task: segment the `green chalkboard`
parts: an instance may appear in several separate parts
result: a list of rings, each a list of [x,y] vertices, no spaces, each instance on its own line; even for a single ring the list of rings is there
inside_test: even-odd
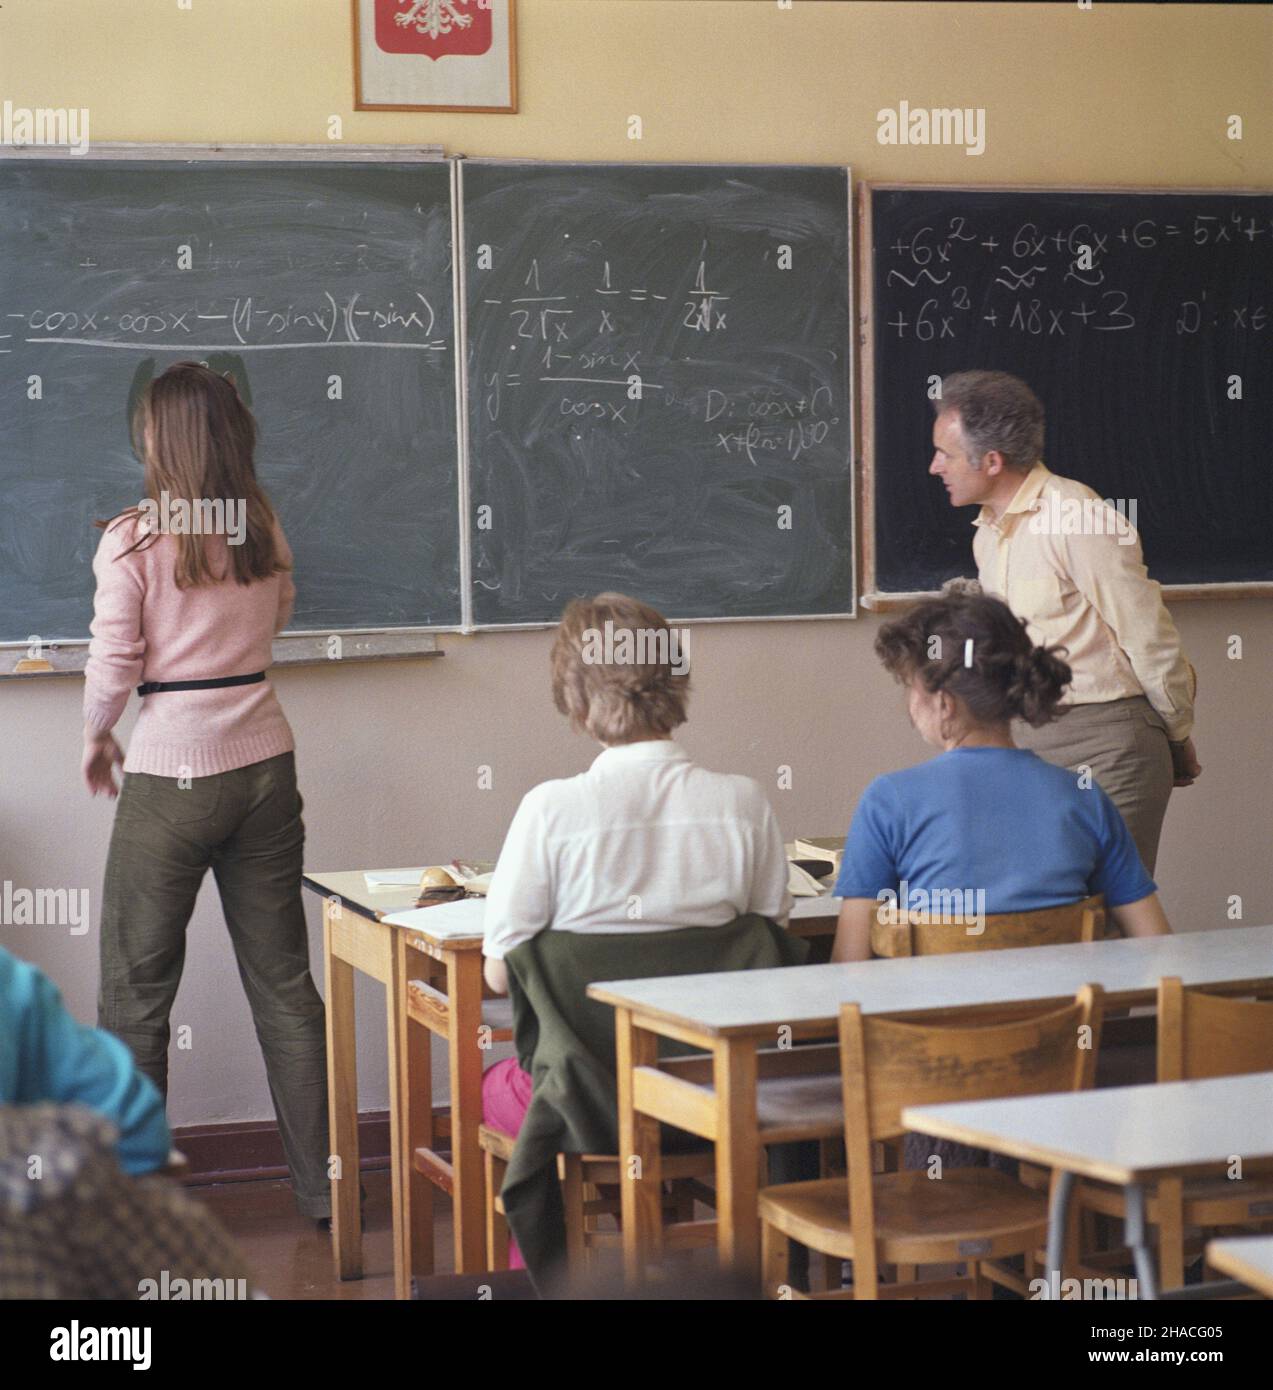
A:
[[[849,291],[849,171],[829,166],[542,164],[465,161],[462,167],[466,300],[473,613],[481,626],[551,621],[571,596],[610,589],[635,593],[678,619],[843,615],[854,610],[851,425],[852,326]]]
[[[455,625],[461,619],[449,163],[443,161],[386,163],[87,160],[61,158],[0,160],[0,641],[83,639],[91,616],[94,521],[140,500],[142,472],[128,439],[128,402],[147,376],[185,358],[232,370],[260,424],[257,467],[295,551],[298,600],[292,626],[297,631]]]

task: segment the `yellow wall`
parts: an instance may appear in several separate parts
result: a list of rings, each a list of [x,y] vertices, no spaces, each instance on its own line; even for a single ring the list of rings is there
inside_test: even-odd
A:
[[[1252,6],[1067,5],[774,3],[769,0],[520,0],[517,116],[354,113],[348,0],[194,0],[188,12],[174,0],[6,0],[0,10],[0,96],[23,106],[88,106],[95,140],[323,142],[329,115],[342,116],[347,143],[441,143],[449,153],[548,158],[851,163],[858,178],[924,181],[1273,187],[1273,8]],[[520,795],[537,780],[582,769],[593,750],[569,734],[546,698],[546,633],[446,638],[442,662],[281,672],[275,682],[297,733],[312,867],[338,868],[495,852]],[[788,834],[839,831],[871,776],[924,755],[870,650],[877,619],[849,623],[753,624],[697,629],[690,750],[707,764],[761,778]],[[1222,927],[1227,896],[1243,895],[1246,921],[1273,921],[1268,693],[1273,687],[1273,604],[1210,601],[1179,606],[1175,615],[1200,677],[1198,744],[1206,771],[1199,785],[1174,797],[1163,842],[1159,876],[1169,914],[1180,928]],[[0,688],[0,876],[22,885],[100,885],[111,814],[78,784],[78,682]],[[173,1021],[193,1026],[194,1050],[174,1057],[171,1113],[175,1124],[269,1115],[263,1071],[212,891],[205,889],[191,928],[187,976]],[[905,98],[913,104],[986,107],[987,152],[878,146],[874,113]],[[50,968],[81,1015],[91,1016],[96,979],[96,937],[0,927],[0,940]],[[381,1049],[383,1015],[369,992],[360,1025],[368,1054]],[[363,1105],[385,1104],[383,1064],[365,1066]],[[1245,117],[1245,140],[1227,141],[1223,123],[1232,112]],[[1244,637],[1244,661],[1225,659],[1229,634]],[[793,789],[776,790],[777,765],[794,768]],[[478,790],[477,765],[494,768],[494,788]],[[626,138],[631,114],[644,121],[642,142]]]
[[[1153,6],[1096,3],[1088,13],[1068,4],[850,3],[797,0],[786,10],[775,0],[521,0],[518,32],[520,111],[515,117],[352,112],[351,10],[347,0],[192,0],[188,11],[175,0],[7,0],[0,13],[0,90],[17,104],[89,106],[97,139],[149,141],[322,142],[330,114],[343,116],[347,142],[442,143],[450,153],[544,158],[852,162],[861,178],[1222,185],[1273,181],[1269,91],[1273,67],[1273,7],[1220,4]],[[989,121],[989,149],[978,159],[940,148],[890,150],[875,144],[875,111],[904,97],[913,105],[986,107]],[[1232,112],[1246,113],[1247,135],[1241,144],[1224,139],[1223,121]],[[645,139],[628,141],[624,124],[632,112],[644,117]]]

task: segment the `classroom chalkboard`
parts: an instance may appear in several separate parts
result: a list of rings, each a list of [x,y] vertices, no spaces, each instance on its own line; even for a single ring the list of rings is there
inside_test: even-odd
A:
[[[469,480],[474,621],[493,626],[552,622],[570,597],[611,588],[636,594],[675,619],[840,615],[854,610],[848,170],[834,167],[553,164],[464,161],[461,168],[466,280]]]
[[[864,583],[879,593],[933,590],[949,577],[973,574],[971,508],[952,510],[938,481],[926,472],[932,457],[930,378],[973,367],[1010,371],[1030,383],[1048,411],[1044,458],[1051,471],[1081,480],[1110,500],[1134,501],[1148,569],[1162,583],[1188,586],[1273,580],[1273,194],[999,190],[875,187],[864,204],[870,278],[869,382],[865,384],[872,570]]]
[[[177,360],[194,359],[233,373],[259,420],[257,470],[294,548],[298,594],[293,631],[455,625],[461,617],[449,163],[439,161],[372,163],[74,160],[0,160],[0,641],[83,639],[91,616],[94,521],[140,500],[142,473],[128,438],[128,403],[144,380]]]

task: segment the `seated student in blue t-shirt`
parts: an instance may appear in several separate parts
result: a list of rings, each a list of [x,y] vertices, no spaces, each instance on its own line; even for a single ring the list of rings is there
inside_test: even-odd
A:
[[[968,921],[973,903],[986,915],[1062,906],[1099,893],[1124,936],[1147,936],[1171,933],[1156,892],[1118,810],[1096,783],[1013,745],[1009,722],[1017,717],[1036,727],[1054,718],[1072,672],[1053,650],[1033,646],[1023,624],[1001,600],[981,595],[954,594],[916,605],[881,628],[874,646],[884,665],[907,688],[910,719],[925,741],[944,751],[921,765],[878,777],[866,788],[853,817],[834,894],[843,898],[832,959],[843,962],[870,959],[870,923],[883,902],[919,911],[956,905]]]

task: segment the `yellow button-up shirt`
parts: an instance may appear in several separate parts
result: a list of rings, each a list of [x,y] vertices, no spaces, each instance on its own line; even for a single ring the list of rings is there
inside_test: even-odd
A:
[[[975,521],[974,551],[982,591],[1002,599],[1022,619],[1036,644],[1064,647],[1074,680],[1066,695],[1067,705],[1106,702],[1143,694],[1165,721],[1171,740],[1182,741],[1191,733],[1196,676],[1181,649],[1179,635],[1164,604],[1160,585],[1148,577],[1133,516],[1130,522],[1083,483],[1053,475],[1040,461],[1025,477],[1008,507],[997,520],[984,505]]]

